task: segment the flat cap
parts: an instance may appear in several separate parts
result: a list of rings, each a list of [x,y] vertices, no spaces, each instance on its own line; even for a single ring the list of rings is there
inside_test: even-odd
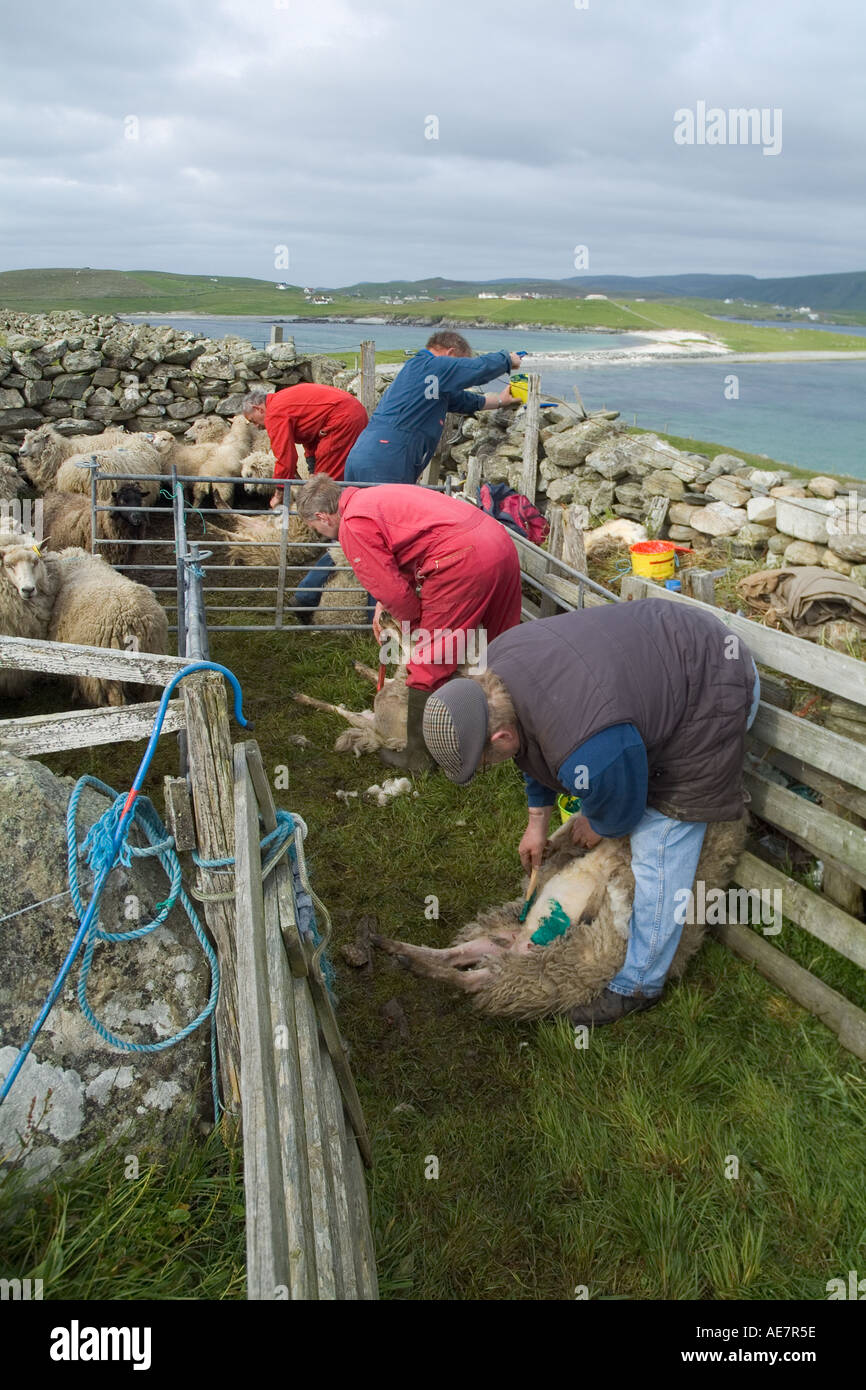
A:
[[[460,677],[449,681],[428,697],[423,714],[422,733],[429,752],[448,778],[459,785],[469,782],[477,770],[488,735],[488,711],[486,695],[479,684],[472,679]]]

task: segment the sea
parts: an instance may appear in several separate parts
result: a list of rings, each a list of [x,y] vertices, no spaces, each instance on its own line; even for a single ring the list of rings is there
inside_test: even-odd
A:
[[[866,361],[842,361],[733,363],[700,361],[616,363],[577,367],[548,361],[541,366],[542,394],[572,403],[576,386],[587,409],[617,409],[628,424],[733,447],[806,469],[862,479],[866,478]],[[167,324],[218,338],[234,333],[259,347],[270,340],[271,324],[280,322],[302,352],[357,352],[361,338],[373,338],[382,350],[415,349],[424,345],[431,331],[430,327],[366,321],[298,322],[289,318],[135,315],[128,321]],[[467,328],[467,336],[476,352],[503,347],[531,352],[594,352],[635,347],[647,341],[638,335],[619,333]]]

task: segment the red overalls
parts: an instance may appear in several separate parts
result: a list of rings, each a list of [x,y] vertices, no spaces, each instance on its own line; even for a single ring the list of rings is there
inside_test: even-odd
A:
[[[339,542],[358,580],[399,621],[408,621],[419,636],[413,638],[413,658],[408,665],[408,686],[432,691],[452,677],[458,664],[477,659],[483,649],[465,639],[474,629],[483,629],[489,641],[521,621],[521,588],[519,562],[515,543],[501,524],[467,502],[408,484],[388,484],[362,489],[344,488],[340,501]]]
[[[275,477],[292,479],[298,477],[296,444],[302,445],[306,453],[315,458],[315,473],[325,473],[337,480],[342,480],[346,458],[356,440],[368,423],[367,413],[363,405],[349,393],[326,385],[302,384],[277,391],[268,396],[265,407],[265,425],[276,460]]]

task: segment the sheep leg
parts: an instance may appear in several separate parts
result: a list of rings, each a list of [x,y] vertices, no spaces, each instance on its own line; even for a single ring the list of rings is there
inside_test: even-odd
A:
[[[412,973],[424,978],[437,980],[470,993],[482,988],[489,978],[489,971],[483,968],[474,968],[477,962],[489,959],[491,955],[503,954],[505,948],[486,937],[475,938],[456,947],[437,949],[389,939],[377,935],[370,938],[378,949],[397,958],[401,964]]]
[[[353,661],[354,670],[373,683],[378,684],[378,673],[370,667],[359,661]]]
[[[351,726],[362,729],[369,729],[372,722],[372,711],[357,714],[347,710],[342,706],[332,704],[297,692],[294,696],[295,701],[304,705],[324,711],[336,714],[348,722]]]

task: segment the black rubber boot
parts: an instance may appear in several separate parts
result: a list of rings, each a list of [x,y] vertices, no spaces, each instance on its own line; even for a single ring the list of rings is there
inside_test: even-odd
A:
[[[408,697],[407,722],[407,739],[405,748],[399,750],[379,749],[380,760],[388,766],[411,772],[418,772],[434,767],[434,762],[427,749],[422,732],[422,719],[429,692],[414,689],[410,687],[407,691]]]
[[[576,1007],[570,1011],[568,1016],[573,1026],[587,1026],[600,1027],[616,1022],[631,1013],[646,1010],[653,1007],[661,1001],[661,993],[655,996],[646,997],[637,995],[627,996],[605,989],[603,993],[586,1005]]]

